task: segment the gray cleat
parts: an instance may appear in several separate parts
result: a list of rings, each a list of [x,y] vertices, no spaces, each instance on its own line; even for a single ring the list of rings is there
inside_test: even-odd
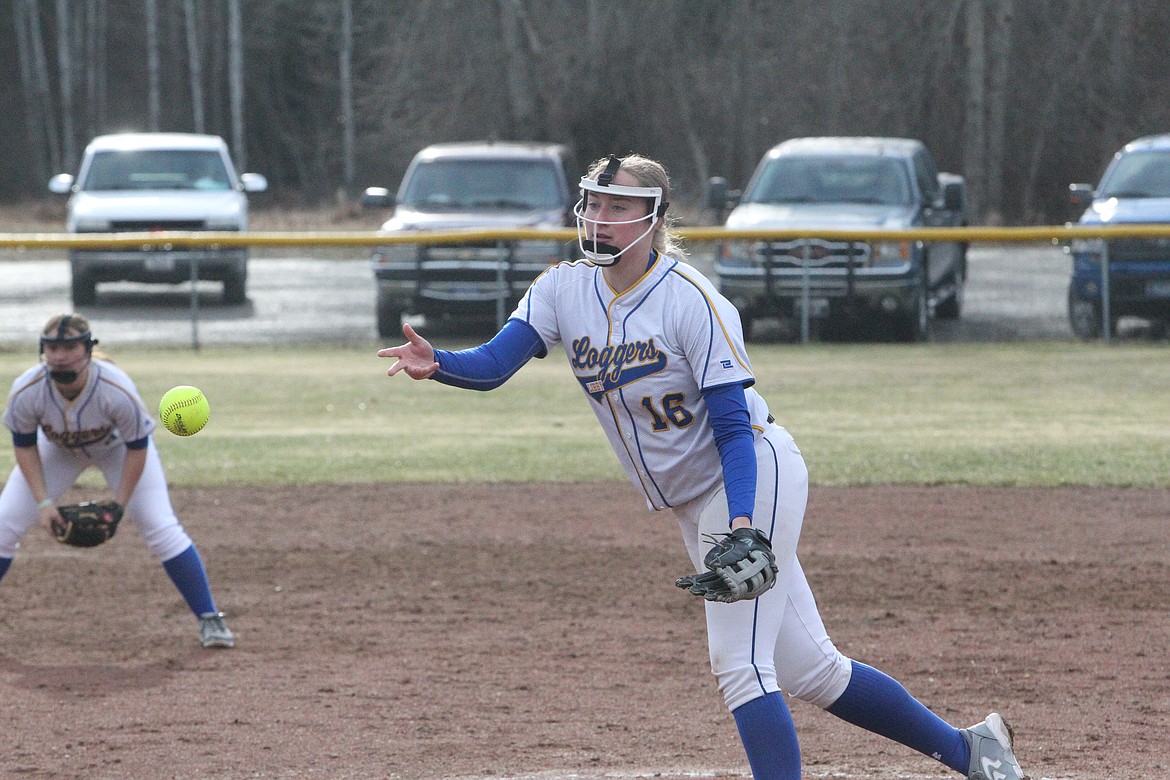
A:
[[[1013,731],[999,713],[992,713],[982,722],[969,728],[959,729],[970,748],[969,780],[1028,780],[1014,755],[1012,747]]]
[[[209,612],[199,615],[199,624],[202,647],[207,648],[230,648],[235,647],[236,637],[226,625],[223,613]]]

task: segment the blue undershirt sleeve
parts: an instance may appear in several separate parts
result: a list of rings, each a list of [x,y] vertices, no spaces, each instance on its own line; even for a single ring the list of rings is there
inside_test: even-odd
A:
[[[37,445],[37,432],[35,431],[31,433],[19,433],[14,431],[12,434],[13,443],[15,447],[32,447]]]
[[[711,429],[720,455],[729,514],[729,519],[744,516],[751,519],[755,503],[757,468],[754,446],[754,435],[747,406],[743,384],[736,383],[706,389],[702,392],[708,408]]]
[[[435,350],[435,359],[439,364],[439,368],[431,378],[443,384],[474,390],[487,391],[500,386],[533,357],[543,357],[548,354],[543,341],[532,326],[520,320],[510,319],[490,341],[475,348],[457,351]]]

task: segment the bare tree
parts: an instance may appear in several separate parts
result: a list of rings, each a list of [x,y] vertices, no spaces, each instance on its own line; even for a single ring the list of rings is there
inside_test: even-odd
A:
[[[240,0],[228,0],[229,15],[229,72],[230,114],[232,126],[232,154],[237,164],[242,170],[247,168],[247,150],[244,136],[243,97],[244,76],[243,41]]]
[[[353,45],[353,21],[352,0],[341,0],[341,39],[339,55],[339,74],[341,113],[341,120],[343,124],[343,191],[347,199],[353,196],[355,189],[355,161],[354,157],[355,141],[352,71]]]
[[[73,83],[74,67],[72,56],[73,48],[70,32],[70,5],[68,0],[57,0],[56,8],[57,20],[57,49],[59,94],[61,110],[61,127],[62,149],[65,163],[70,166],[77,164],[76,144],[74,121]]]
[[[1106,64],[1109,94],[1115,98],[1108,103],[1108,118],[1102,136],[1101,156],[1106,159],[1127,141],[1132,130],[1130,122],[1132,111],[1131,99],[1135,72],[1134,61],[1134,37],[1133,32],[1134,10],[1132,0],[1114,0],[1111,4],[1112,30]]]
[[[1003,201],[1004,168],[1007,157],[1006,140],[1006,126],[1007,104],[1010,99],[1009,88],[1010,65],[1012,61],[1012,36],[1013,0],[994,0],[991,33],[988,37],[988,81],[986,91],[986,149],[984,187],[982,198],[983,210],[983,220],[999,224],[1003,223],[1002,205]]]
[[[195,0],[184,0],[183,4],[186,34],[189,74],[194,130],[198,133],[205,133],[202,61],[197,32],[198,27],[195,8]]]
[[[148,128],[152,131],[158,131],[161,126],[161,87],[159,45],[159,33],[157,0],[146,0],[145,8],[146,16],[147,65],[148,81],[147,88],[148,110]]]
[[[967,92],[964,168],[967,177],[970,212],[977,221],[981,221],[986,206],[987,180],[987,130],[986,126],[987,106],[986,90],[987,78],[987,58],[985,28],[984,3],[979,0],[969,0],[966,4]]]
[[[108,9],[106,0],[87,0],[86,4],[84,73],[86,86],[86,138],[96,135],[106,116],[107,83],[106,52],[108,25]]]

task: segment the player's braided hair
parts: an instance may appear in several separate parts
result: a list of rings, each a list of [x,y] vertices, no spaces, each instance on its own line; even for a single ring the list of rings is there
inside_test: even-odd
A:
[[[621,158],[620,170],[624,170],[634,177],[639,186],[662,188],[662,203],[668,203],[671,198],[669,177],[665,168],[661,163],[638,154],[631,154]],[[672,227],[676,221],[673,213],[668,209],[659,222],[660,226],[653,234],[652,245],[661,254],[681,259],[686,255],[679,238]],[[588,177],[595,178],[605,169],[610,157],[605,157],[592,164],[588,172]]]

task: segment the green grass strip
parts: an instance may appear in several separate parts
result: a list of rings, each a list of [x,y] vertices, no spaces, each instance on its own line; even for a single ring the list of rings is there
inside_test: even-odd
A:
[[[1164,344],[1083,344],[1040,342],[990,345],[751,345],[758,386],[778,420],[795,435],[817,484],[913,484],[1170,486],[1170,352]],[[374,349],[251,347],[190,349],[118,348],[111,356],[131,373],[156,416],[158,398],[175,384],[201,387],[213,407],[209,426],[195,436],[181,439],[160,428],[156,436],[172,485],[193,485],[431,481],[572,481],[625,479],[561,353],[531,363],[496,392],[478,393],[384,375],[391,361],[376,358]],[[36,357],[29,352],[0,352],[0,379],[7,384]],[[0,448],[0,466],[13,467],[11,448]]]

